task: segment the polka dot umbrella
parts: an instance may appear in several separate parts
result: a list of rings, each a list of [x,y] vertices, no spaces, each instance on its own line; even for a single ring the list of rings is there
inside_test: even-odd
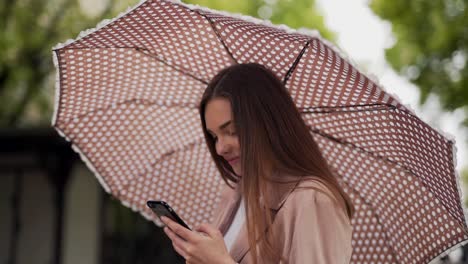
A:
[[[353,222],[353,248],[352,263],[428,263],[467,241],[468,235],[454,164],[454,143],[426,124],[375,81],[362,73],[340,53],[338,49],[314,32],[305,30],[296,31],[284,26],[274,26],[269,22],[171,1],[149,0],[143,2],[112,20],[104,21],[94,29],[82,33],[78,38],[56,46],[53,53],[57,71],[57,87],[55,111],[52,123],[59,133],[70,141],[105,189],[124,204],[159,224],[145,204],[147,200],[166,200],[192,226],[211,220],[223,183],[205,144],[196,107],[208,81],[222,68],[237,63],[256,62],[269,66],[286,85],[310,130],[340,182],[355,204],[357,212]]]

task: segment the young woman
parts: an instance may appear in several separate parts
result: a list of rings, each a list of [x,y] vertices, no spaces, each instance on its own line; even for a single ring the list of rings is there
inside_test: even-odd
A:
[[[267,68],[258,64],[237,64],[224,69],[213,78],[204,92],[199,108],[202,126],[208,147],[223,179],[227,184],[211,224],[204,224],[191,231],[166,218],[162,221],[167,225],[164,230],[171,240],[176,251],[186,259],[186,263],[244,263],[311,263],[316,264],[349,263],[352,251],[351,243],[353,207],[348,196],[344,193],[326,162],[283,83]]]

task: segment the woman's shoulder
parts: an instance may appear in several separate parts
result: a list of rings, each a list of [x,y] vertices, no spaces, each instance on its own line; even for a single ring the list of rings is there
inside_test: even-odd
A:
[[[350,226],[351,224],[350,220],[347,215],[346,210],[337,198],[328,185],[322,180],[312,177],[300,181],[284,202],[283,209],[284,210],[280,217],[287,219],[294,219],[298,215],[308,218],[305,216],[314,217],[325,218],[329,217],[333,218],[333,221],[338,222],[342,225],[346,226]]]
[[[285,203],[282,209],[284,211],[278,213],[275,220],[278,226],[278,241],[284,241],[285,254],[294,263],[348,263],[352,253],[352,225],[345,211],[335,201],[332,190],[320,178],[314,177],[309,177],[301,180],[290,194]]]
[[[290,204],[293,203],[303,204],[308,202],[321,203],[330,203],[339,206],[339,202],[336,196],[331,189],[325,182],[324,180],[316,176],[304,176],[298,183],[294,189],[290,194],[286,202]]]

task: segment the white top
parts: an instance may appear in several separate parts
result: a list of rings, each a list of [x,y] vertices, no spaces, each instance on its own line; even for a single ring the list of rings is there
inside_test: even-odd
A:
[[[228,250],[229,252],[234,242],[238,235],[241,228],[245,221],[245,213],[244,200],[245,199],[241,198],[241,201],[234,218],[224,237],[224,240],[226,244]]]

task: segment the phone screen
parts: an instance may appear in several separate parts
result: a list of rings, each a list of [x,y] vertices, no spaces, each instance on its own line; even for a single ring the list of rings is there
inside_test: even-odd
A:
[[[169,218],[183,226],[187,228],[187,229],[191,229],[188,226],[175,212],[166,202],[162,201],[148,201],[147,204],[158,217],[164,216]]]

